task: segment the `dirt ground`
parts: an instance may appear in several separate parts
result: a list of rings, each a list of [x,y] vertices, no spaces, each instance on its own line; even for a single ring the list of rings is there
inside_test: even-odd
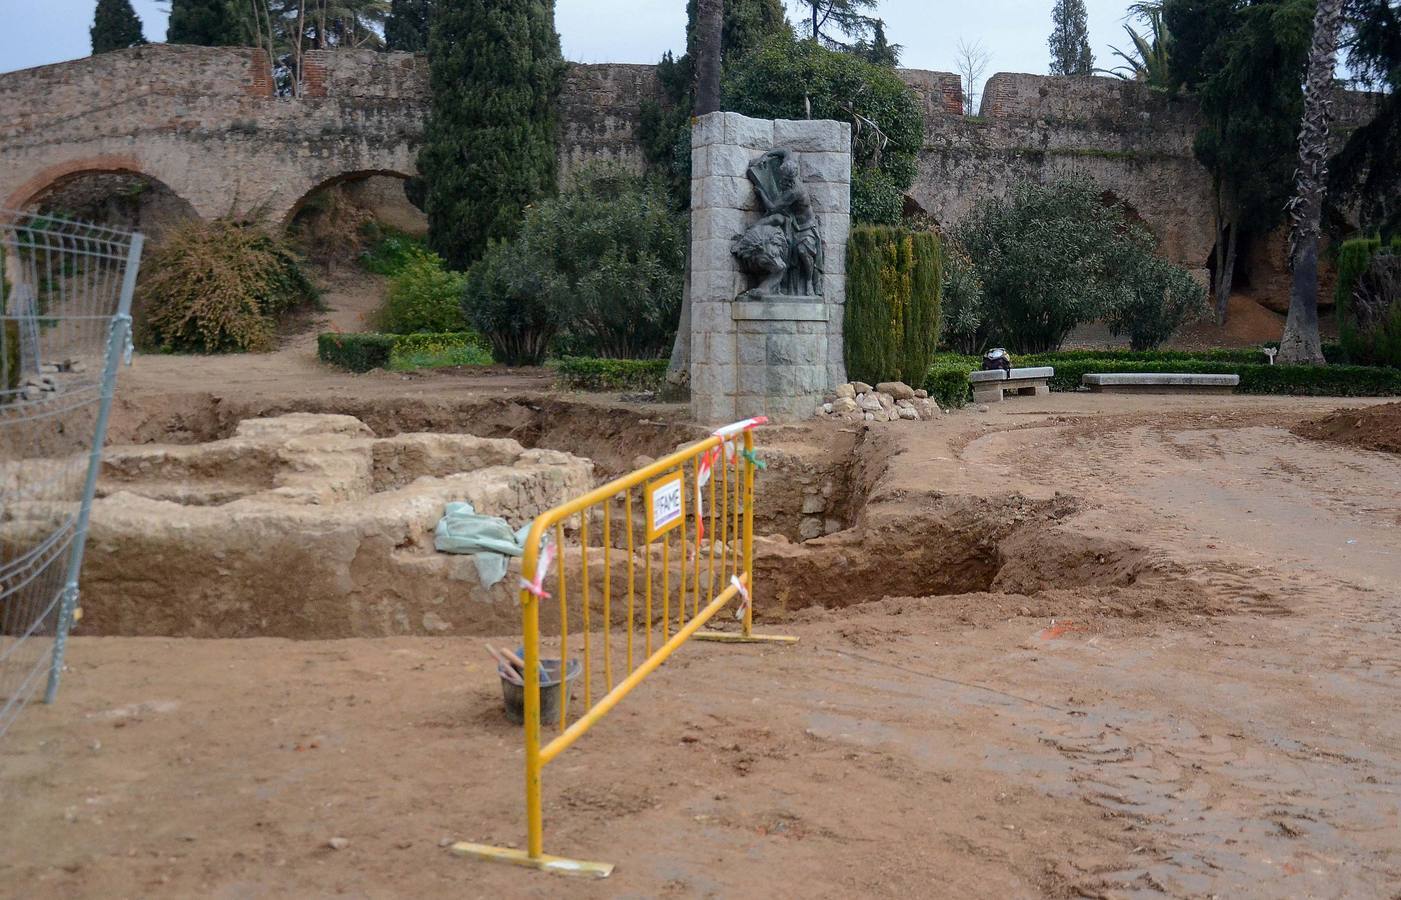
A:
[[[950,896],[1398,897],[1401,883],[1401,718],[1394,713],[1401,662],[1401,457],[1290,433],[1293,426],[1366,401],[1059,394],[955,412],[935,421],[858,428],[854,510],[847,530],[801,544],[769,538],[756,596],[768,631],[799,635],[792,647],[691,643],[544,773],[546,852],[618,864],[608,882],[579,881],[458,858],[446,849],[453,839],[520,846],[524,836],[520,731],[504,721],[496,678],[476,637],[322,640],[75,637],[59,703],[30,706],[0,743],[0,882],[27,896],[917,897]],[[208,371],[173,358],[140,358],[123,386],[125,400],[152,410],[185,408],[194,392],[232,399],[327,396],[412,407],[547,390],[540,376],[343,376],[315,367],[304,346],[256,360],[218,360]],[[765,434],[770,446],[829,448],[852,436],[829,422]],[[635,407],[641,421],[678,411]]]

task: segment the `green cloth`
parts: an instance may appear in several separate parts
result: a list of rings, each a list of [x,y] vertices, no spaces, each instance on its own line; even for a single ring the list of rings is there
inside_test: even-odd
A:
[[[524,542],[528,535],[530,523],[513,532],[504,518],[477,514],[469,502],[449,502],[435,530],[435,547],[440,552],[472,555],[483,586],[489,588],[500,582],[508,572],[508,557],[523,556]]]

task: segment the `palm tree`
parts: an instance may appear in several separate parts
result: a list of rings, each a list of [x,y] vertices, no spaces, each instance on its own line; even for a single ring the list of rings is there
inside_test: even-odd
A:
[[[1291,219],[1290,262],[1292,273],[1291,300],[1278,358],[1280,362],[1324,364],[1318,325],[1318,255],[1321,214],[1326,191],[1332,97],[1344,0],[1318,0],[1304,94],[1304,111],[1299,140],[1299,162],[1296,174],[1296,195],[1289,205]]]
[[[1127,52],[1111,45],[1114,55],[1123,60],[1124,64],[1113,69],[1099,71],[1125,79],[1139,82],[1155,88],[1166,89],[1172,87],[1169,71],[1171,52],[1171,34],[1164,21],[1161,2],[1134,3],[1128,10],[1129,16],[1139,18],[1147,24],[1147,33],[1140,33],[1127,23],[1122,26],[1132,42],[1133,49]]]

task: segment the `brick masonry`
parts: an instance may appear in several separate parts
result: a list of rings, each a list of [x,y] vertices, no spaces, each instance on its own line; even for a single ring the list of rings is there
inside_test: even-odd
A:
[[[752,119],[735,113],[714,113],[698,118],[692,132],[691,375],[692,414],[700,422],[723,423],[762,414],[779,421],[809,417],[828,390],[845,381],[842,335],[845,279],[845,256],[850,214],[850,125],[826,120],[793,121]],[[750,160],[775,147],[795,150],[822,232],[824,261],[822,302],[735,301],[749,284],[730,251],[732,239],[760,217],[759,203],[745,175]]]

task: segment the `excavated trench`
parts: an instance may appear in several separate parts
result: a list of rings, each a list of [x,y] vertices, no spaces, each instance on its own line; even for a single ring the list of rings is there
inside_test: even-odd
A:
[[[585,485],[631,470],[641,457],[658,457],[705,434],[677,409],[593,405],[545,397],[417,401],[318,399],[233,402],[201,394],[122,401],[115,410],[110,443],[115,446],[103,477],[84,585],[85,633],[212,637],[259,636],[322,638],[408,634],[501,634],[519,630],[516,600],[505,584],[483,591],[469,558],[434,553],[431,528],[459,478],[474,478],[474,502],[518,525],[580,486],[531,489],[530,477],[582,471]],[[1023,610],[1049,592],[1077,590],[1086,596],[1121,589],[1162,596],[1166,583],[1194,609],[1206,612],[1203,600],[1168,565],[1140,546],[1088,537],[1064,525],[1079,510],[1075,498],[1032,499],[1012,492],[987,496],[902,489],[897,484],[899,450],[888,431],[766,429],[762,448],[768,467],[757,481],[755,568],[762,617],[779,618],[809,607],[838,608],[889,597],[942,598],[957,595],[1016,598]],[[341,423],[339,458],[323,447],[258,443],[259,424],[240,422],[301,413],[352,416],[364,429]],[[454,474],[454,459],[465,451],[451,435],[489,439],[492,470]],[[259,498],[297,505],[289,517],[262,515]],[[1123,615],[1143,615],[1150,602],[1117,610]],[[494,480],[513,480],[505,493],[482,486]],[[563,450],[542,460],[529,454]]]

